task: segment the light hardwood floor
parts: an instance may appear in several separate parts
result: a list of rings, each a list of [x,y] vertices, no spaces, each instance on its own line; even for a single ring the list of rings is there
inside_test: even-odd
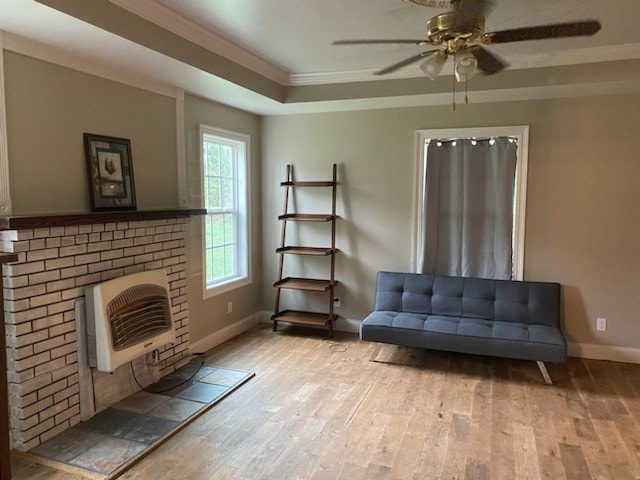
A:
[[[570,358],[566,365],[547,365],[556,386],[545,386],[535,362],[529,362],[385,347],[383,353],[396,364],[369,361],[375,345],[359,341],[355,335],[339,333],[329,342],[322,334],[298,329],[272,333],[269,326],[261,325],[211,351],[208,364],[257,373],[255,378],[134,466],[120,478],[128,480],[219,479],[227,480],[288,479],[324,480],[397,479],[577,479],[623,480],[640,478],[640,365]],[[75,480],[83,477],[14,459],[14,479]]]

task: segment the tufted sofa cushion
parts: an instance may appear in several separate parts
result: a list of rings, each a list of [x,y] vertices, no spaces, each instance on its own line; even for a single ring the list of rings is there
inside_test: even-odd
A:
[[[360,336],[364,340],[418,347],[531,360],[559,362],[566,362],[566,342],[559,326],[560,285],[556,283],[528,282],[438,276],[402,273],[380,272],[377,281],[375,309],[361,324]]]
[[[437,276],[418,274],[379,272],[376,291],[375,310],[383,310],[414,313],[489,319],[510,322],[529,323],[555,326],[559,325],[559,307],[560,285],[556,283],[528,282]]]

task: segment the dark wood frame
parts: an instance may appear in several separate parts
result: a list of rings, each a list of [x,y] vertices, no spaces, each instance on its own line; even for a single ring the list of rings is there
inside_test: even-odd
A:
[[[276,289],[274,313],[271,317],[273,324],[273,331],[277,331],[278,321],[294,324],[320,326],[328,326],[328,335],[332,338],[334,325],[337,320],[338,316],[334,311],[335,301],[335,287],[339,284],[335,277],[335,255],[341,251],[335,247],[336,229],[336,206],[337,164],[332,165],[332,181],[294,181],[293,174],[293,165],[287,164],[286,169],[286,180],[279,185],[285,187],[283,214],[277,217],[281,222],[281,240],[280,247],[275,250],[280,255],[278,266],[278,279],[273,285]],[[289,212],[288,206],[289,202],[290,190],[300,187],[331,187],[331,213],[321,214],[297,213]],[[286,235],[287,225],[289,221],[302,222],[331,222],[331,245],[323,247],[312,247],[286,244]],[[283,277],[284,255],[323,256],[330,258],[330,279],[318,279],[291,277]],[[328,292],[328,313],[293,310],[286,309],[280,310],[280,296],[281,289],[289,289],[310,292]]]
[[[85,159],[86,157],[90,201],[92,211],[103,210],[112,210],[135,209],[136,205],[135,191],[130,140],[127,139],[84,133]],[[100,176],[99,153],[108,153],[117,155],[120,162],[120,171],[123,181],[110,181]],[[104,195],[101,187],[106,184],[121,184],[122,194]]]

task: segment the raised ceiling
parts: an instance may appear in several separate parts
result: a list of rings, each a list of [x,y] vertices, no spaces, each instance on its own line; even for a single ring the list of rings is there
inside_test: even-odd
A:
[[[333,40],[349,38],[424,38],[426,21],[431,17],[446,10],[406,4],[400,0],[365,0],[355,1],[333,0],[311,1],[289,0],[152,0],[159,8],[164,7],[181,17],[218,34],[295,76],[309,74],[333,74],[338,78],[343,72],[371,71],[419,52],[419,46],[331,46]],[[542,57],[542,66],[548,65],[552,57],[559,52],[565,53],[562,63],[571,61],[570,51],[575,51],[582,58],[585,53],[597,50],[595,61],[603,61],[620,55],[618,46],[639,43],[638,27],[628,20],[640,17],[640,3],[636,0],[494,0],[486,19],[486,27],[488,31],[593,18],[601,20],[604,29],[595,37],[518,43],[493,47],[511,64],[537,66],[534,62]]]
[[[331,46],[332,40],[360,38],[423,38],[426,20],[444,10],[404,4],[401,0],[214,0],[0,0],[0,29],[5,30],[4,47],[51,59],[76,57],[100,69],[123,70],[148,77],[221,102],[263,114],[448,103],[451,77],[432,82],[423,76],[416,64],[386,77],[373,76],[375,70],[420,52],[413,46]],[[602,21],[602,30],[593,37],[538,41],[492,46],[492,50],[508,62],[510,69],[491,77],[475,77],[469,84],[473,102],[546,96],[627,92],[640,90],[640,31],[635,24],[640,15],[640,3],[636,0],[494,0],[486,19],[486,31],[593,18]]]

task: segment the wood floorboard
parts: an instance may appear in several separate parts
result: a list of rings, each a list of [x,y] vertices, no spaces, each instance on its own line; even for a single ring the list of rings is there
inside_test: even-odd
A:
[[[269,325],[260,325],[207,353],[207,363],[227,368],[255,372],[256,377],[119,477],[125,480],[213,480],[414,480],[437,479],[480,480],[640,479],[640,365],[572,358],[564,365],[548,365],[555,386],[544,385],[536,363],[384,346],[387,363],[369,361],[377,345],[359,341],[355,335],[337,332],[329,342],[322,333],[296,327],[273,333]],[[81,480],[81,476],[52,469],[15,455],[12,463],[15,480]]]

